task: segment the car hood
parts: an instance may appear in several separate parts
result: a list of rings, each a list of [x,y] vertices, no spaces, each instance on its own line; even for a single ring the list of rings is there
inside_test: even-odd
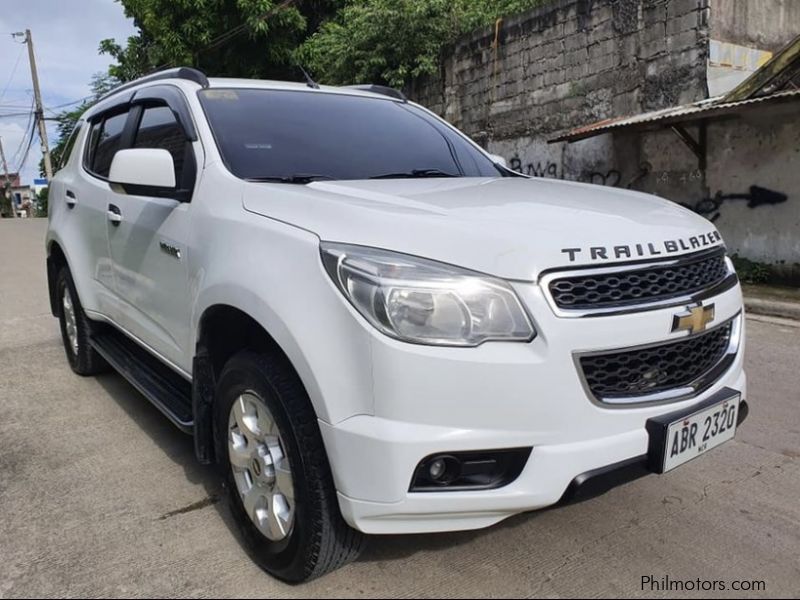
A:
[[[566,266],[611,264],[616,262],[676,256],[723,243],[711,222],[672,202],[654,196],[615,188],[546,179],[510,178],[439,178],[318,182],[305,185],[245,183],[243,204],[246,210],[300,227],[318,235],[323,240],[378,247],[433,259],[510,279],[534,281],[543,270]]]

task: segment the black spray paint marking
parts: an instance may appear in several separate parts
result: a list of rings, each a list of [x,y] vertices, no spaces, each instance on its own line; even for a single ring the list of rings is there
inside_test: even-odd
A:
[[[767,206],[779,204],[786,202],[788,198],[788,195],[758,186],[751,186],[748,193],[741,193],[723,194],[719,190],[713,198],[704,198],[694,204],[686,203],[681,203],[682,205],[707,218],[712,222],[717,220],[720,215],[720,209],[724,202],[732,200],[747,200],[747,204],[748,208],[753,209],[762,206]]]

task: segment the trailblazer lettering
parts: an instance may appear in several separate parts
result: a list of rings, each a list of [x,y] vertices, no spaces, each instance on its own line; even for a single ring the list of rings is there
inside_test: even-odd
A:
[[[721,236],[716,230],[708,233],[701,234],[684,239],[668,240],[660,243],[652,242],[630,245],[618,245],[609,247],[603,246],[594,246],[586,248],[577,247],[563,248],[561,252],[567,254],[571,263],[579,259],[579,255],[584,255],[593,260],[601,260],[626,259],[642,257],[650,257],[694,250],[709,246],[713,246],[722,240]]]

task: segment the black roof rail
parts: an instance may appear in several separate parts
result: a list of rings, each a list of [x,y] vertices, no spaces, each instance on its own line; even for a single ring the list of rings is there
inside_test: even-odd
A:
[[[357,85],[353,85],[343,86],[346,88],[369,92],[378,94],[394,98],[408,103],[408,99],[403,92],[398,89],[386,86],[375,84],[359,84]]]
[[[134,80],[120,85],[112,89],[98,100],[98,102],[115,94],[138,85],[144,83],[166,79],[183,79],[195,82],[205,88],[209,87],[209,81],[205,74],[199,70],[189,67],[177,67],[158,70]]]

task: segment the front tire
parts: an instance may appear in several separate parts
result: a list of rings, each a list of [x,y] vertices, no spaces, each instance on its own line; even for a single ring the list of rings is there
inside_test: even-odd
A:
[[[84,376],[99,374],[109,369],[108,364],[96,350],[89,343],[91,328],[90,323],[81,306],[69,269],[65,265],[59,272],[56,279],[56,291],[58,302],[58,311],[61,333],[68,362],[72,370],[77,374]]]
[[[300,380],[286,359],[277,353],[261,354],[244,350],[231,358],[220,375],[215,404],[215,435],[218,461],[230,508],[251,556],[258,565],[272,575],[287,582],[297,583],[318,577],[353,560],[359,555],[364,543],[363,535],[349,527],[341,516],[329,465],[314,411]]]

